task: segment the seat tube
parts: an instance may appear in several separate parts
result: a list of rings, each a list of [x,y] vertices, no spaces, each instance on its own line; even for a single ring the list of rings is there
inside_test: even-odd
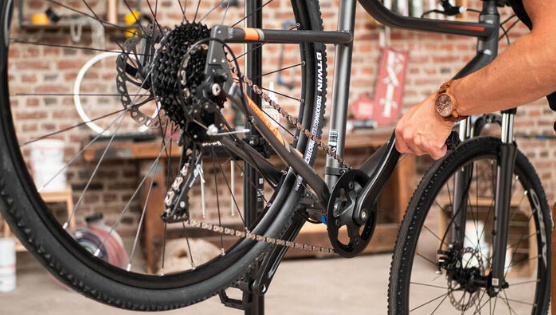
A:
[[[335,67],[333,85],[333,91],[328,144],[339,156],[343,156],[345,147],[345,138],[347,118],[349,94],[353,47],[352,42],[348,44],[340,44],[336,45]],[[338,31],[345,32],[354,33],[354,24],[357,0],[342,0],[340,3],[340,8],[338,26]],[[325,180],[330,188],[334,187],[338,179],[344,172],[341,164],[332,157],[328,156],[326,161],[325,176]]]
[[[495,218],[493,236],[493,254],[492,277],[492,287],[497,291],[503,288],[505,284],[505,261],[507,248],[507,244],[512,193],[513,179],[513,174],[517,152],[517,147],[514,141],[513,128],[515,109],[502,112],[502,117],[501,150],[498,155],[498,160],[495,197]]]

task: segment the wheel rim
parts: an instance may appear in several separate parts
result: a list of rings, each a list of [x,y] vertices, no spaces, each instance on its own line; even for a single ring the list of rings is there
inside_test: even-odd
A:
[[[31,128],[25,121],[29,104],[33,105],[44,106],[48,103],[62,103],[67,99],[72,97],[71,88],[66,90],[62,87],[56,88],[51,85],[52,91],[41,93],[36,92],[41,89],[39,83],[27,82],[27,87],[21,91],[21,85],[17,85],[25,74],[28,80],[33,81],[29,74],[18,70],[17,54],[32,54],[38,47],[40,52],[47,50],[54,54],[54,51],[92,51],[85,49],[80,45],[69,45],[64,42],[60,43],[55,41],[51,46],[45,46],[41,39],[32,41],[26,39],[27,33],[16,26],[17,19],[13,18],[10,53],[12,57],[8,62],[13,77],[10,81],[10,93],[17,135],[25,160],[29,162],[29,143],[46,135],[50,138],[60,138],[74,145],[64,150],[73,152],[64,154],[63,168],[69,165],[70,181],[75,188],[76,184],[71,182],[72,178],[79,177],[80,167],[73,167],[82,163],[83,146],[75,147],[76,138],[83,138],[83,131],[76,127],[79,123],[65,123],[69,129],[64,133],[56,133],[62,128],[50,125],[51,131],[41,132],[41,124],[32,133],[26,132]],[[100,259],[92,258],[91,253],[78,247],[64,228],[69,221],[57,221],[50,213],[50,209],[42,203],[36,192],[29,192],[30,197],[45,221],[61,243],[71,250],[77,250],[74,254],[90,267],[102,274],[117,281],[140,287],[145,287],[158,289],[178,287],[198,282],[213,275],[226,268],[254,244],[250,242],[244,242],[239,245],[223,245],[224,239],[216,241],[222,245],[217,246],[211,257],[211,263],[203,265],[202,262],[188,256],[190,270],[180,274],[172,275],[173,271],[162,267],[157,276],[152,276],[143,272],[133,265],[133,259],[137,259],[138,254],[138,246],[137,235],[142,235],[141,227],[132,233],[120,231],[124,238],[134,238],[127,252],[131,261],[131,272],[127,272],[127,265],[116,268]],[[219,159],[209,164],[207,174],[214,178],[204,176],[205,184],[220,192],[215,194],[216,200],[216,212],[220,212],[218,205],[225,203],[229,204],[228,208],[234,209],[236,220],[230,223],[222,222],[223,215],[219,214],[216,219],[211,218],[213,224],[236,226],[241,230],[245,223],[242,217],[241,202],[237,197],[226,196],[226,191],[235,190],[243,190],[236,180],[234,185],[224,179],[225,173],[231,173],[232,167],[239,178],[244,167],[239,161],[229,159]],[[132,171],[132,163],[126,162],[122,164],[112,165],[102,171],[103,164],[107,161],[103,156],[93,163],[100,166],[89,179],[81,180],[78,190],[83,190],[85,194],[74,193],[76,204],[75,210],[71,215],[82,221],[84,216],[79,212],[81,208],[95,208],[92,200],[96,199],[104,202],[109,199],[106,194],[98,196],[98,191],[92,194],[96,189],[96,179],[102,174],[109,177],[118,177],[110,174],[110,169],[121,168],[119,175],[125,178],[126,168],[129,175]],[[138,204],[137,199],[129,199],[119,203],[122,210],[113,217],[108,217],[108,225],[109,235],[113,235],[112,230],[118,231],[122,220],[133,220],[136,224],[144,221],[145,206]],[[196,9],[187,11],[187,8],[179,8],[185,10],[189,16],[195,13],[190,19],[200,21],[213,22],[220,25],[221,18],[212,18],[213,13],[220,9],[216,6],[222,1],[186,1],[186,5]],[[147,175],[153,172],[165,158],[164,154],[175,149],[176,145],[172,139],[177,133],[177,127],[171,122],[163,128],[159,128],[164,138],[169,138],[160,144],[160,153],[151,166],[147,168]],[[306,96],[305,87],[298,84],[296,88],[298,95],[293,94],[284,87],[277,87],[275,93],[279,103],[292,107],[299,107]],[[122,110],[101,113],[92,115],[94,122],[99,117],[111,117],[110,123],[103,128],[107,129],[126,130],[122,122],[128,118]],[[301,59],[292,59],[299,46],[287,45],[285,49],[287,58],[292,62],[283,64],[288,71],[293,71],[295,76],[304,76]],[[163,21],[159,18],[164,9],[157,7],[158,0],[146,9],[155,17],[154,21],[164,25],[171,25],[172,21],[180,23],[180,19]],[[143,184],[144,193],[150,196],[155,182],[152,176],[139,176],[139,182]],[[115,95],[96,90],[80,95],[88,99],[92,103],[103,97],[115,97]],[[272,207],[267,212],[267,219],[261,222],[262,227],[269,227],[271,218],[276,216],[282,202],[274,202]],[[224,20],[240,21],[233,8],[225,7],[221,12],[224,16]],[[71,66],[60,61],[54,68],[42,69],[41,76],[54,76],[53,72],[59,71],[58,68]],[[193,253],[191,237],[185,237],[185,242],[182,241],[181,247],[185,246],[187,251]],[[267,190],[263,198],[266,204],[278,190]],[[166,166],[168,174],[177,173],[176,166]],[[119,46],[109,42],[107,50],[118,50]],[[171,175],[163,185],[170,186],[175,175]],[[167,242],[172,237],[165,232],[163,242],[165,247]],[[223,251],[228,251],[234,248],[233,255],[219,255]],[[84,7],[76,10],[83,15],[89,15]],[[64,31],[57,31],[47,36],[58,37]],[[241,59],[244,52],[240,46],[236,53]],[[135,189],[131,191],[132,197],[137,197],[139,189]],[[113,145],[114,137],[108,137],[107,141],[108,145]],[[101,248],[105,246],[110,238],[106,237],[102,242]],[[44,118],[43,113],[39,110],[35,117]],[[200,194],[201,185],[197,184],[195,193]],[[123,186],[132,184],[124,183],[113,184],[116,191],[118,184]],[[27,175],[23,174],[19,177],[25,180],[30,180]],[[264,69],[265,74],[277,70],[275,66],[273,70]],[[188,232],[178,227],[175,233]],[[101,189],[109,193],[111,189],[107,186]],[[283,192],[282,203],[286,198],[287,194]],[[26,185],[29,189],[33,186],[29,181]],[[166,8],[164,12],[168,13],[172,9]],[[168,258],[164,255],[160,255],[162,260]],[[167,165],[172,164],[167,156]],[[131,129],[138,127],[132,123]],[[303,145],[299,145],[299,149],[304,150]],[[260,232],[264,232],[264,228],[259,228]],[[78,118],[76,113],[72,119]],[[88,141],[84,148],[92,142]],[[217,155],[213,150],[210,154]],[[203,215],[197,213],[197,218]],[[85,74],[83,80],[88,79]],[[120,108],[122,103],[117,103]],[[220,184],[220,189],[215,187]],[[264,45],[261,49],[267,49]],[[13,152],[17,156],[19,152]],[[207,216],[210,217],[210,209]],[[129,215],[135,211],[135,215]],[[95,143],[99,140],[94,138]],[[274,22],[279,23],[279,19]]]

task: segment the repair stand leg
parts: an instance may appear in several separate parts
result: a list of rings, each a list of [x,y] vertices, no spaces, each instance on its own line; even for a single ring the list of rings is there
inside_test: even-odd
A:
[[[551,248],[551,253],[552,257],[551,264],[552,262],[551,271],[551,305],[552,305],[551,309],[551,313],[552,315],[556,315],[556,305],[553,303],[556,303],[556,275],[555,277],[556,269],[556,234],[553,228],[551,243],[552,241]],[[552,213],[553,221],[556,216],[556,202],[555,202],[552,211]]]
[[[262,177],[257,173],[255,169],[246,164],[245,169],[244,191],[245,197],[245,208],[246,224],[248,227],[254,223],[259,213],[263,210],[264,202],[262,192],[264,192],[264,185],[262,181]],[[258,45],[247,45],[247,51],[252,51],[246,57],[246,76],[253,79],[253,83],[262,87],[262,49],[256,49]],[[247,27],[258,28],[262,28],[262,13],[260,9],[262,6],[262,0],[247,0],[245,3],[245,9],[247,18],[246,21]],[[264,315],[264,296],[252,295],[252,304],[245,309],[245,315]],[[255,94],[252,90],[248,90],[248,95],[254,102],[260,106],[261,102],[260,96]],[[257,191],[261,190],[261,196]],[[257,136],[252,133],[251,136]]]

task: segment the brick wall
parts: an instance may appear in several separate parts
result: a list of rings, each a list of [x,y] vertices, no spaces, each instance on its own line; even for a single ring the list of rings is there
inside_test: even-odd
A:
[[[403,112],[434,91],[469,61],[475,54],[475,40],[462,37],[430,34],[398,30],[392,30],[391,45],[396,50],[411,52],[403,104]],[[71,93],[73,80],[84,63],[98,52],[65,48],[14,44],[10,54],[10,87],[12,93]],[[89,193],[83,201],[78,220],[93,212],[103,212],[112,223],[121,209],[125,207],[139,180],[137,166],[132,162],[121,161],[104,163],[101,170],[90,185]],[[71,96],[38,97],[34,96],[17,96],[12,98],[14,111],[21,144],[40,135],[67,127],[79,120]],[[356,20],[355,47],[350,95],[352,101],[365,93],[373,95],[380,52],[378,40],[381,29],[359,6]],[[530,157],[543,181],[550,200],[554,200],[556,196],[556,141],[522,138],[517,139],[523,151]],[[548,108],[545,100],[540,100],[520,109],[516,118],[517,133],[533,137],[540,134],[553,135],[552,124],[556,117]],[[77,44],[70,41],[67,29],[30,31],[15,29],[18,39],[64,45],[90,46],[93,39],[90,31],[85,30],[81,41]],[[111,65],[106,62],[90,73],[83,91],[87,93],[108,93],[111,89]],[[66,148],[66,160],[78,152],[89,139],[91,132],[84,126],[54,137],[72,144]],[[284,21],[292,19],[291,13],[286,10],[287,0],[277,0],[270,4],[271,11],[265,10],[265,28],[281,28]],[[68,179],[76,191],[85,186],[94,167],[79,158],[68,170]],[[321,0],[321,6],[325,29],[334,30],[336,25],[339,0]],[[132,234],[138,222],[141,209],[140,202],[136,200],[131,203],[120,232],[127,235]],[[160,1],[160,12],[168,12],[161,16],[168,26],[181,22],[180,9],[176,1]],[[266,46],[265,71],[275,69],[280,51],[280,46]],[[28,19],[30,14],[44,11],[47,5],[45,1],[27,0],[24,18]],[[298,63],[296,46],[287,44],[284,48],[284,66]],[[102,97],[91,100],[101,108],[103,103],[109,107],[119,100],[108,97]],[[119,36],[117,32],[107,32],[106,49],[119,49],[112,39]],[[329,83],[333,78],[334,50],[328,47]],[[88,1],[95,10],[104,12],[106,4],[102,1]],[[527,32],[522,25],[510,32],[513,40]],[[285,105],[291,112],[296,102],[279,97],[279,102]],[[82,2],[77,0],[63,2],[85,12]],[[238,20],[238,10],[231,9],[226,21]],[[296,69],[285,72],[285,79],[295,78],[300,70]],[[74,14],[68,10],[54,6],[59,15]],[[209,1],[203,1],[199,12],[207,12]],[[206,21],[214,20],[221,14],[210,14]],[[30,150],[29,146],[23,146],[23,153],[28,156]],[[148,4],[143,1],[143,12],[149,12]],[[425,165],[431,161],[423,157],[420,162]],[[480,5],[481,1],[471,1],[472,6]],[[121,19],[126,9],[120,6]],[[239,47],[234,51],[238,54],[244,50]],[[132,123],[122,128],[134,128]],[[349,157],[361,161],[362,157]],[[280,88],[286,95],[289,90]],[[133,6],[135,1],[127,1]],[[505,9],[504,16],[509,14]]]

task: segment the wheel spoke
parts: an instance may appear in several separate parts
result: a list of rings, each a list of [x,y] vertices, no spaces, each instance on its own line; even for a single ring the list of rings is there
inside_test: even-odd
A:
[[[129,257],[129,261],[127,269],[127,271],[131,271],[132,263],[135,253],[137,246],[139,243],[139,237],[141,233],[142,228],[148,205],[150,200],[151,194],[154,184],[154,176],[152,176],[148,191],[145,199],[145,203],[142,210],[140,219],[138,225],[136,236],[135,236],[130,256]]]
[[[199,21],[199,23],[202,23],[204,19],[208,17],[212,12],[220,6],[221,6],[221,4],[226,0],[220,0],[220,2],[218,3],[205,14]]]
[[[189,238],[187,235],[187,229],[185,225],[185,222],[182,222],[182,226],[183,228],[184,234],[186,241],[186,243],[188,250],[190,261],[192,268],[192,269],[196,269],[196,265],[194,261],[193,256],[191,249]]]
[[[440,299],[442,299],[441,304],[444,299],[448,297],[449,293],[444,293],[446,294],[443,294],[434,298],[431,300],[419,305],[419,306],[416,307],[411,309],[410,312],[412,312],[423,307],[432,303]]]
[[[98,22],[99,22],[105,26],[109,26],[114,27],[120,30],[125,30],[126,28],[109,22],[101,19],[97,16],[96,15],[92,9],[88,6],[86,1],[82,0],[87,6],[89,10],[94,14],[90,15],[86,13],[59,2],[55,0],[45,0],[47,1],[54,4],[58,5],[76,13],[93,19]]]
[[[214,179],[215,185],[215,191],[217,207],[218,221],[218,226],[222,226],[221,216],[220,209],[220,204],[218,186],[218,180],[216,162],[217,156],[215,152],[213,147],[211,147],[211,153],[213,168]],[[220,234],[220,238],[221,250],[223,254],[225,250],[224,247],[223,236],[224,235]],[[232,194],[231,198],[235,198],[233,196],[233,191]],[[245,221],[243,221],[244,225],[245,227]],[[237,202],[236,205],[237,207]]]
[[[71,214],[68,218],[65,228],[67,228],[67,225],[75,215],[77,209],[83,200],[88,189],[100,167],[108,151],[114,140],[118,130],[119,130],[125,117],[124,115],[121,115],[121,118],[119,118],[119,122],[117,127],[115,131],[110,138],[108,143],[95,167],[80,196],[73,209]],[[40,192],[42,188],[39,188],[38,191]]]
[[[419,253],[415,254],[419,257],[420,257],[430,263],[434,265],[435,266],[437,266],[437,263],[428,258],[423,255]]]
[[[21,148],[35,142],[46,139],[51,137],[68,131],[85,125],[92,122],[98,121],[117,114],[122,114],[116,118],[113,122],[122,117],[128,111],[125,109],[120,109],[120,110],[104,115],[88,121],[79,123],[75,125],[68,127],[58,131],[41,136],[32,140],[27,141],[22,145],[20,146]],[[90,142],[86,148],[90,147],[94,141],[98,140],[99,137],[110,128],[112,124],[111,124],[101,132],[94,140]],[[84,152],[79,152],[82,153]]]
[[[155,170],[158,165],[163,152],[165,151],[165,147],[159,152],[159,153],[155,160],[151,164],[146,175],[142,179],[130,198],[129,199],[124,208],[120,213],[112,226],[109,231],[108,235],[104,239],[99,247],[95,253],[95,256],[99,257],[97,256],[100,254],[100,250],[104,245],[119,224],[123,217],[123,216],[128,210],[132,202],[139,193],[146,181]],[[94,177],[94,171],[91,179]],[[164,146],[168,146],[168,143],[164,145]]]
[[[284,67],[280,69],[274,70],[263,74],[259,76],[252,79],[253,81],[260,78],[267,76],[284,71],[286,70],[295,68],[305,66],[305,63],[303,62],[297,64]]]
[[[231,27],[236,27],[237,25],[250,17],[255,14],[269,4],[275,0],[270,0],[265,3],[261,5],[262,6],[258,8],[235,23],[231,25],[233,26]]]
[[[24,45],[42,46],[47,47],[62,48],[67,49],[87,51],[96,52],[101,52],[118,53],[122,53],[122,51],[118,50],[113,50],[97,48],[81,46],[69,45],[58,44],[38,42],[36,41],[31,41],[20,39],[14,39],[10,38],[10,42],[19,44]]]
[[[446,290],[448,290],[450,289],[446,286],[440,286],[428,284],[415,282],[409,282],[413,285],[416,285],[435,288]]]
[[[146,1],[150,11],[153,16],[154,20],[154,25],[158,28],[161,33],[163,33],[163,31],[162,27],[159,22],[157,18],[158,0],[156,1],[154,11],[151,5],[149,0],[148,0]],[[145,32],[143,28],[142,27],[144,33]],[[133,12],[132,10],[131,12]],[[131,11],[131,8],[130,9]]]

